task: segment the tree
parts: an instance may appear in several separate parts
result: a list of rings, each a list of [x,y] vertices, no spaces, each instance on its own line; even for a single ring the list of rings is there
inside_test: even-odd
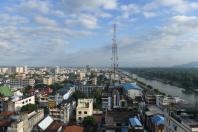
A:
[[[86,127],[96,126],[97,124],[96,119],[92,116],[88,116],[84,118],[83,122],[83,126]]]
[[[77,100],[81,98],[85,98],[86,97],[84,93],[78,90],[77,90],[73,93],[73,97],[76,99],[74,100]]]
[[[26,105],[21,108],[21,112],[26,112],[31,113],[32,111],[36,111],[37,110],[37,106],[34,104],[28,104]]]

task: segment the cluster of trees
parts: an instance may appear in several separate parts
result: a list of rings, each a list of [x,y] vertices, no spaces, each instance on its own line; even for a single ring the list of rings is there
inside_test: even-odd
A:
[[[198,69],[196,68],[127,68],[124,70],[127,70],[132,73],[134,73],[142,77],[149,79],[156,79],[170,84],[175,85],[182,87],[187,90],[191,90],[198,89]]]
[[[21,108],[21,112],[26,112],[31,113],[32,111],[36,111],[38,109],[36,105],[34,104],[28,104],[26,105]]]

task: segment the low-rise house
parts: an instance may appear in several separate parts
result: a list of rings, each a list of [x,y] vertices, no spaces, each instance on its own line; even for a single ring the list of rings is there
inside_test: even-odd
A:
[[[76,110],[76,120],[79,124],[80,123],[83,121],[84,117],[91,116],[93,115],[93,99],[78,99],[78,102]]]

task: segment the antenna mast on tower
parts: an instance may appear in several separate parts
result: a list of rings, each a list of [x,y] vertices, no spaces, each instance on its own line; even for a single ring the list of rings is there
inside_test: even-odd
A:
[[[118,61],[117,48],[116,33],[116,24],[114,24],[113,29],[113,37],[112,41],[113,39],[112,48],[112,59],[111,57],[112,63],[112,71],[113,77],[112,78],[112,82],[115,86],[116,74],[117,69],[118,71]]]

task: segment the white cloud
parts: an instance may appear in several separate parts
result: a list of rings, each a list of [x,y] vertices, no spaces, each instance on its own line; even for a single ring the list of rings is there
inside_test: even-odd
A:
[[[147,18],[152,18],[158,16],[158,14],[154,12],[143,12],[143,15]]]
[[[180,15],[182,16],[179,15],[177,16],[172,17],[173,20],[177,22],[186,22],[193,21],[197,19],[198,19],[198,17],[194,16],[188,16]]]
[[[130,18],[131,15],[135,14],[140,13],[140,9],[137,5],[133,4],[128,4],[130,5],[122,5],[120,8],[122,12],[123,12],[122,17],[123,18],[127,19]]]
[[[50,13],[49,12],[50,10],[49,3],[45,1],[23,1],[20,6],[22,9],[27,10],[36,10],[44,14]]]
[[[0,21],[1,19],[0,23],[5,25],[9,25],[12,26],[10,25],[24,24],[29,22],[29,20],[27,18],[20,16],[17,15],[13,16],[9,14],[8,14],[4,13],[6,14],[0,14]]]
[[[85,15],[81,15],[79,16],[74,17],[76,18],[71,19],[67,19],[65,20],[65,24],[68,26],[76,26],[74,25],[83,26],[85,28],[89,29],[93,29],[97,28],[97,18],[93,17],[95,16]]]
[[[118,4],[117,1],[118,0],[93,0],[89,1],[85,0],[71,0],[73,1],[69,0],[63,0],[63,3],[65,7],[65,9],[73,12],[79,12],[85,10],[96,12],[100,9],[100,8],[109,10],[116,9]]]
[[[193,10],[197,10],[198,8],[198,4],[197,2],[193,2],[185,0],[156,0],[152,1],[152,2],[145,5],[144,8],[146,10],[151,10],[162,7],[170,7],[172,11],[178,12],[179,13],[183,13],[188,12]]]
[[[56,21],[40,15],[35,17],[35,21],[39,24],[41,24],[47,26],[57,26],[57,22]]]

